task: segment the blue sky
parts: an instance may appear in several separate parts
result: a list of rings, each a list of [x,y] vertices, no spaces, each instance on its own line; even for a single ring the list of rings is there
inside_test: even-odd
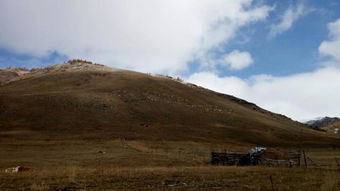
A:
[[[231,71],[227,69],[220,69],[220,75],[235,75],[241,77],[248,77],[252,75],[265,73],[277,76],[282,76],[314,70],[320,67],[321,62],[326,59],[318,54],[318,48],[323,40],[328,39],[329,33],[327,28],[327,24],[340,18],[340,2],[332,0],[294,1],[277,1],[271,0],[269,4],[277,6],[268,19],[262,22],[256,23],[240,29],[239,33],[235,39],[230,42],[224,47],[222,52],[229,51],[236,49],[244,51],[251,52],[255,64],[243,70]],[[268,40],[268,36],[271,25],[277,23],[285,10],[290,6],[304,2],[306,9],[310,9],[310,12],[298,19],[290,29]]]
[[[166,74],[182,77],[187,81],[201,85],[211,89],[246,99],[274,112],[282,113],[298,120],[302,120],[326,115],[340,116],[340,109],[335,108],[332,103],[337,102],[340,92],[334,89],[338,88],[340,59],[337,55],[340,41],[340,2],[336,0],[292,0],[288,1],[270,0],[188,0],[176,1],[158,0],[132,1],[115,0],[111,1],[105,0],[98,3],[88,0],[76,0],[71,3],[65,0],[58,1],[30,0],[23,2],[0,0],[0,68],[13,67],[35,68],[63,62],[75,58],[83,58],[111,66],[146,72]],[[325,97],[320,92],[327,94],[328,103],[324,103]],[[314,90],[312,91],[300,91],[305,88]],[[281,92],[283,88],[290,93]]]
[[[313,9],[311,12],[297,20],[290,29],[270,40],[267,39],[268,30],[267,26],[259,24],[255,26],[257,30],[249,43],[240,45],[238,47],[252,52],[253,57],[256,62],[256,67],[255,65],[247,71],[243,71],[243,75],[251,75],[255,73],[267,73],[281,76],[308,71],[310,71],[318,67],[318,63],[322,60],[318,54],[318,48],[323,40],[327,39],[328,35],[327,24],[335,20],[340,17],[340,9],[339,5],[333,6],[327,6],[326,1],[318,1],[314,0],[306,3],[307,8]],[[289,6],[289,1],[280,1],[285,4],[277,4],[277,7],[281,7],[281,9],[273,15],[272,19],[268,19],[268,23],[275,22],[282,12],[282,8]],[[331,3],[333,1],[327,1]]]

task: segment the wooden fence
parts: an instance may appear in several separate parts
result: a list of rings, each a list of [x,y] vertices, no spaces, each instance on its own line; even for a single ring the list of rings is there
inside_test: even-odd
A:
[[[285,154],[285,159],[272,159],[261,157],[261,155],[251,155],[248,153],[238,153],[234,152],[230,153],[226,153],[212,152],[211,155],[211,164],[214,165],[258,165],[279,166],[290,166],[288,167],[296,166],[300,166],[301,162],[300,164],[301,154],[299,153],[289,153]]]
[[[248,159],[249,161],[249,155],[246,153],[224,153],[212,152],[211,155],[211,164],[216,165],[241,165],[247,161]]]

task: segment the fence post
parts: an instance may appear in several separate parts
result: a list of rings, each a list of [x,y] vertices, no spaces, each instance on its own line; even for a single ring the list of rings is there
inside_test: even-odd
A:
[[[272,175],[270,175],[269,178],[271,183],[272,191],[275,191],[273,180]]]
[[[336,170],[340,171],[340,164],[337,158],[335,156],[335,159],[337,166],[338,169]]]
[[[307,164],[306,155],[304,150],[303,149],[303,154],[305,167],[306,169],[308,165]]]

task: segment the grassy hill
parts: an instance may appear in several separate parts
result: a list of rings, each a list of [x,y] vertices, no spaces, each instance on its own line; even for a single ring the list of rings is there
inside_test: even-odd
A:
[[[340,139],[324,133],[312,130],[306,126],[281,115],[275,114],[262,109],[251,103],[231,96],[218,93],[190,84],[164,76],[155,76],[131,71],[114,69],[105,66],[77,60],[41,69],[36,69],[27,74],[19,76],[13,80],[0,86],[0,139],[26,139],[43,140],[47,139],[60,140],[73,140],[77,139],[106,140],[118,139],[126,140],[167,141],[188,141],[208,143],[224,143],[242,145],[290,146],[303,145],[340,145]]]
[[[340,129],[340,121],[336,121],[330,124],[325,127],[321,128],[332,134],[334,134],[335,129]]]
[[[0,69],[0,85],[3,84],[7,83],[12,80],[17,78],[25,74],[29,73],[29,70],[22,68],[7,68],[5,69]]]

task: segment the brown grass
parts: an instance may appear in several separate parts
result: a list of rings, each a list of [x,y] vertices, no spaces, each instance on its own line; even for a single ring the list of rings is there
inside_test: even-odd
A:
[[[262,166],[254,167],[223,167],[210,165],[210,152],[214,150],[244,151],[250,148],[227,145],[219,145],[190,142],[159,142],[115,140],[98,142],[88,141],[18,141],[0,143],[0,170],[0,190],[107,190],[256,190],[271,191],[269,176],[273,176],[275,190],[310,190],[338,190],[340,175],[336,167],[334,157],[340,155],[340,150],[330,148],[326,149],[306,149],[307,156],[311,158],[319,166],[309,163],[308,169],[301,168],[267,167]],[[3,169],[20,165],[31,167],[32,171],[23,173],[11,174],[4,173]],[[105,155],[97,152],[101,150],[106,152]]]
[[[275,190],[285,191],[294,190],[302,190],[309,191],[320,190],[331,191],[339,190],[340,182],[340,175],[338,172],[296,168],[277,168],[255,167],[217,167],[204,166],[200,167],[159,167],[137,168],[124,168],[68,169],[42,170],[19,174],[0,174],[1,190],[264,190],[272,191],[269,176],[272,176]]]

